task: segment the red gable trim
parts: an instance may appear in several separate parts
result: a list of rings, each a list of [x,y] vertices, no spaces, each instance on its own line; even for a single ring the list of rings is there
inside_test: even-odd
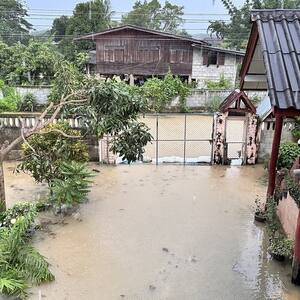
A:
[[[249,39],[247,47],[245,56],[240,72],[240,88],[243,89],[244,81],[246,74],[247,74],[254,55],[255,50],[258,40],[259,35],[258,34],[258,30],[256,22],[254,23],[253,23]]]

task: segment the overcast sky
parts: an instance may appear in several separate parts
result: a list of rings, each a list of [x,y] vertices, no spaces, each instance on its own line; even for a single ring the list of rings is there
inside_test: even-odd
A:
[[[76,4],[85,1],[81,0],[25,0],[28,10],[31,15],[29,21],[39,30],[47,29],[52,23],[53,18],[57,15],[63,14],[70,15]],[[215,4],[213,5],[211,0],[170,0],[171,3],[179,5],[183,5],[187,14],[219,14],[226,13],[226,11],[222,5],[220,0],[215,0]],[[183,28],[188,30],[190,34],[204,33],[208,23],[203,23],[198,20],[203,20],[215,18],[221,18],[225,20],[226,16],[204,16],[199,15],[195,16],[188,15],[184,18],[194,19],[183,24]],[[111,0],[112,10],[118,12],[126,12],[130,11],[135,1],[125,0]],[[244,0],[233,0],[237,5],[241,5]],[[44,12],[36,11],[37,9],[44,10]],[[47,11],[52,9],[52,12]]]

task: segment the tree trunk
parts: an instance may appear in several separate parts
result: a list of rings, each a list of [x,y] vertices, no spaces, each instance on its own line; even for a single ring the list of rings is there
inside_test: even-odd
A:
[[[0,211],[4,211],[6,209],[5,194],[4,176],[3,159],[1,156],[0,161]]]

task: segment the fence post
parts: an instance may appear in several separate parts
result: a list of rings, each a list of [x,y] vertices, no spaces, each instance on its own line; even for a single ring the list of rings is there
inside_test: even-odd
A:
[[[183,153],[184,159],[184,166],[186,163],[186,127],[187,115],[185,112],[184,125],[184,155]]]
[[[158,137],[159,139],[158,130],[158,113],[156,116],[156,165],[158,165]]]

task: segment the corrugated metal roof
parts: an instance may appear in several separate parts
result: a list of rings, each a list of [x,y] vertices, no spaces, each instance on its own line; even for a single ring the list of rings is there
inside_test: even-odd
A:
[[[245,56],[245,52],[229,49],[207,45],[198,45],[194,44],[191,46],[194,46],[196,48],[202,49],[202,48],[210,50],[214,50],[214,51],[226,53],[235,55],[240,56]]]
[[[265,96],[263,100],[261,101],[256,110],[257,114],[263,122],[272,112],[272,108],[269,96]]]
[[[291,108],[300,109],[300,9],[295,10],[258,10],[252,11],[251,17],[253,22],[257,24],[262,53],[266,69],[269,93],[272,106],[282,109]]]
[[[208,45],[207,41],[200,40],[185,36],[175,34],[167,32],[151,29],[133,25],[123,25],[121,26],[108,29],[107,29],[97,33],[93,33],[81,36],[74,38],[75,41],[80,40],[95,40],[103,35],[115,32],[129,29],[138,31],[157,35],[166,37],[167,38],[171,38],[190,42],[198,44],[201,44]]]

